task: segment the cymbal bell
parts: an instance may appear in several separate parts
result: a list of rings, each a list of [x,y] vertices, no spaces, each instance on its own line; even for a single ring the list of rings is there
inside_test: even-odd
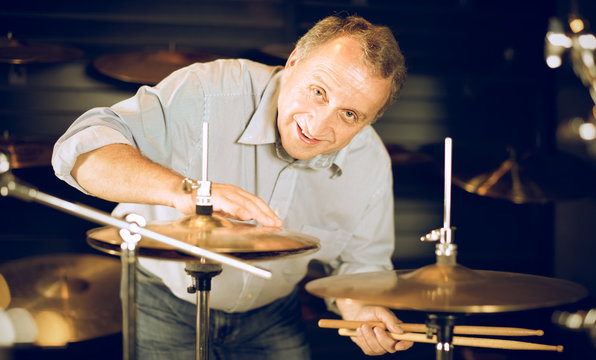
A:
[[[61,62],[76,59],[83,55],[82,51],[68,46],[35,42],[13,40],[11,34],[9,37],[4,39],[0,39],[0,63],[20,64],[43,63],[50,63]]]
[[[234,222],[217,215],[190,215],[173,222],[160,222],[149,224],[144,228],[152,231],[216,253],[225,254],[247,260],[258,260],[273,259],[285,256],[304,254],[316,251],[319,247],[319,240],[310,236],[273,227],[263,227],[241,222]],[[119,229],[112,227],[100,227],[87,232],[87,241],[93,248],[112,254],[119,254],[122,240],[119,234]],[[166,244],[147,238],[143,238],[139,243],[139,256],[173,260],[189,261],[197,258],[181,252]]]
[[[6,280],[11,293],[10,308],[23,308],[30,312],[36,321],[38,329],[38,336],[35,343],[41,346],[63,346],[67,343],[81,341],[121,332],[121,304],[119,296],[121,266],[118,260],[105,256],[81,254],[52,254],[28,257],[11,261],[0,265],[0,273]]]
[[[205,52],[191,51],[170,51],[165,50],[156,52],[148,51],[137,51],[109,54],[101,56],[93,62],[94,67],[102,74],[121,81],[138,84],[154,85],[170,74],[174,71],[197,62],[207,62],[222,58],[222,56]]]
[[[533,275],[491,271],[472,270],[459,265],[455,266],[432,264],[413,271],[385,271],[333,276],[319,279],[307,283],[306,290],[313,294],[321,297],[346,298],[372,305],[384,306],[394,309],[447,313],[490,313],[516,311],[555,306],[580,300],[588,294],[584,287],[569,281]]]

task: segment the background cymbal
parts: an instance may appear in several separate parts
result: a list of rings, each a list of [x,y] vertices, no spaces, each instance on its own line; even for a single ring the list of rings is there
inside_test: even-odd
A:
[[[51,158],[55,141],[55,139],[36,137],[0,137],[0,151],[6,153],[9,158],[11,164],[11,168],[17,169],[38,166],[49,166],[51,163]]]
[[[472,174],[474,167],[469,164],[454,169],[453,183],[467,191],[480,195],[504,199],[517,203],[542,203],[551,201],[575,199],[590,196],[594,191],[594,186],[596,179],[596,171],[592,165],[572,155],[560,152],[550,155],[542,155],[531,153],[517,154],[511,150],[509,158],[504,159],[499,165],[488,171]]]
[[[453,148],[453,162],[452,183],[470,193],[510,201],[516,203],[543,203],[578,199],[592,196],[596,188],[596,166],[592,163],[577,156],[561,151],[549,153],[542,153],[530,151],[519,151],[511,147],[494,148],[480,145],[476,146],[457,146]],[[442,159],[442,149],[433,145],[420,150],[435,159]],[[438,168],[444,166],[440,160],[434,160]]]
[[[145,228],[155,232],[207,250],[244,259],[264,260],[316,251],[319,247],[319,241],[314,237],[277,228],[256,226],[251,224],[237,222],[233,222],[217,215],[193,215],[168,223],[149,224]],[[93,247],[112,254],[119,253],[122,241],[118,229],[111,227],[101,227],[89,231],[87,235],[89,244]],[[170,246],[145,237],[139,244],[139,256],[152,257],[174,260],[184,260],[195,259],[195,257],[180,252]]]
[[[453,313],[492,313],[525,310],[554,306],[577,301],[586,296],[588,291],[583,287],[570,281],[531,275],[504,272],[471,270],[459,265],[449,266],[433,264],[414,271],[386,271],[334,276],[319,279],[309,282],[306,286],[306,290],[320,297],[348,298],[367,304],[385,306],[395,309]]]
[[[155,85],[172,72],[185,66],[198,62],[206,62],[215,60],[221,58],[221,56],[205,52],[191,51],[135,51],[131,52],[127,52],[104,55],[96,59],[93,63],[94,67],[101,73],[107,76],[121,81],[139,84]]]
[[[57,254],[28,257],[11,261],[0,265],[0,272],[5,278],[12,296],[9,308],[23,308],[29,311],[35,319],[39,333],[36,344],[42,346],[62,346],[69,342],[81,341],[115,333],[121,331],[121,304],[119,296],[120,270],[120,261],[106,256],[81,254]]]
[[[8,38],[0,39],[0,63],[22,64],[39,63],[52,63],[72,60],[80,57],[84,54],[82,51],[68,46],[24,41],[18,41],[9,36]]]

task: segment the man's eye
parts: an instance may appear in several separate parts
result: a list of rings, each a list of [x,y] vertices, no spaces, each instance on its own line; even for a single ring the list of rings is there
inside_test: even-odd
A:
[[[323,93],[320,89],[316,88],[312,88],[314,89],[312,91],[314,96],[319,97],[323,97],[324,94]]]
[[[351,111],[344,111],[344,117],[349,121],[353,122],[357,121],[357,116],[355,112]]]

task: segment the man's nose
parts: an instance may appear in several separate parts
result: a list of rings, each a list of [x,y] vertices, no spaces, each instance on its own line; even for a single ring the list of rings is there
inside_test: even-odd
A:
[[[312,116],[307,120],[307,126],[311,136],[318,138],[323,137],[329,134],[332,130],[334,126],[336,119],[331,111],[324,109],[319,108],[314,111]]]

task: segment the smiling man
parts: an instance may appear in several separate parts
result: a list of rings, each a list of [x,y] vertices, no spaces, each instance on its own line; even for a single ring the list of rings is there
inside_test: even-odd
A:
[[[392,175],[390,159],[383,144],[371,125],[396,98],[405,80],[406,68],[397,43],[387,27],[375,26],[360,17],[331,17],[322,20],[301,38],[284,67],[274,67],[240,59],[197,64],[176,71],[154,87],[141,87],[135,96],[108,108],[94,108],[79,117],[56,144],[52,162],[57,176],[86,193],[120,203],[113,212],[117,216],[134,211],[150,220],[173,220],[195,212],[195,197],[184,192],[181,183],[184,178],[199,179],[201,174],[202,123],[210,123],[209,167],[214,211],[232,219],[257,222],[265,226],[276,226],[315,236],[321,241],[321,249],[314,254],[259,264],[273,271],[273,279],[263,280],[226,266],[213,280],[211,295],[211,359],[309,359],[309,348],[303,331],[296,287],[313,259],[323,262],[334,275],[391,269],[394,241]],[[185,292],[191,281],[180,262],[141,258],[139,267],[138,308],[138,354],[141,359],[195,359],[195,296]],[[383,321],[391,332],[400,333],[399,321],[389,309],[336,299],[333,304],[345,319]],[[362,325],[353,341],[367,354],[376,355],[410,348],[410,342],[397,342],[380,329]]]

